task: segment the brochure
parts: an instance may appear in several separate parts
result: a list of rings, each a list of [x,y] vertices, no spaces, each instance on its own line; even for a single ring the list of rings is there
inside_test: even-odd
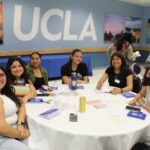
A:
[[[145,120],[146,116],[146,114],[142,112],[133,111],[129,111],[129,114],[128,112],[127,116],[139,119]]]
[[[47,119],[51,119],[51,118],[55,117],[61,113],[61,110],[57,108],[52,108],[40,114],[39,115],[39,116]]]
[[[131,98],[136,96],[136,94],[131,92],[126,92],[128,93],[122,93],[122,97],[123,96],[127,98]]]
[[[31,103],[39,103],[43,102],[43,99],[41,98],[32,98],[31,100],[30,98],[28,102]]]

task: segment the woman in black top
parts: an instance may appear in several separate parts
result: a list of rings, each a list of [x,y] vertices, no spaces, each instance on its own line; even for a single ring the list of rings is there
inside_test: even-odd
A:
[[[72,53],[69,61],[61,67],[61,71],[62,81],[64,84],[71,84],[71,76],[72,72],[76,72],[77,76],[77,83],[87,83],[89,82],[88,75],[88,69],[86,64],[82,62],[83,57],[82,56],[82,51],[78,49],[74,49]]]
[[[98,82],[97,85],[97,89],[101,89],[104,83],[108,78],[109,85],[114,87],[112,91],[109,91],[113,94],[117,94],[131,91],[133,87],[133,77],[131,72],[129,68],[127,67],[125,59],[121,53],[116,52],[116,53],[113,54],[110,61],[111,66],[107,68],[105,72],[101,78]]]

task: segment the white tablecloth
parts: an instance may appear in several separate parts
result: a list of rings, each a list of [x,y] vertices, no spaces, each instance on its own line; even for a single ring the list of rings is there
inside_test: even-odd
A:
[[[144,120],[128,117],[127,114],[130,111],[125,109],[125,107],[131,98],[125,98],[120,94],[114,95],[107,93],[95,93],[95,85],[84,85],[84,89],[73,91],[69,90],[68,86],[64,85],[59,88],[56,96],[51,96],[47,97],[48,100],[52,100],[51,105],[47,103],[29,103],[26,105],[27,111],[27,116],[29,127],[31,132],[31,136],[29,142],[30,147],[35,148],[39,150],[130,150],[133,145],[138,141],[148,141],[150,134],[149,128],[150,122],[150,114],[143,110],[142,111],[147,114],[146,119]],[[51,119],[45,119],[39,116],[39,114],[49,109],[53,104],[58,105],[63,109],[61,114]],[[101,106],[100,108],[96,108],[91,104],[86,104],[86,113],[79,113],[78,111],[79,99],[81,95],[86,97],[86,101],[95,101],[100,100]],[[77,113],[78,117],[78,122],[69,122],[69,113]]]

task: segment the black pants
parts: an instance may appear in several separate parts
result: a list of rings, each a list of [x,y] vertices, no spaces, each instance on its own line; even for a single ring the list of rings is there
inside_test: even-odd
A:
[[[147,145],[143,143],[138,143],[134,145],[131,150],[150,150],[150,146]]]

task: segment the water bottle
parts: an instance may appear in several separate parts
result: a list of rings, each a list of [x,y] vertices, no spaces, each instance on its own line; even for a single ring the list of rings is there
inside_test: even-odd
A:
[[[72,90],[76,90],[77,88],[77,76],[76,72],[73,72],[71,78],[71,88]]]
[[[79,102],[79,112],[81,112],[81,113],[86,111],[86,97],[85,96],[81,96]]]

